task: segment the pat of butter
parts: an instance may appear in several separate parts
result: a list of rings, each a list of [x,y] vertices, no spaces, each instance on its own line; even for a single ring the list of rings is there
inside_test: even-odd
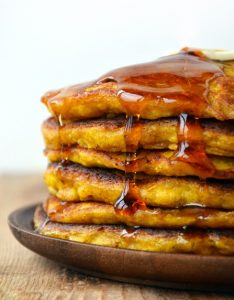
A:
[[[199,49],[204,55],[210,59],[215,60],[225,61],[228,60],[234,60],[234,51],[223,50],[215,49]]]
[[[208,58],[212,60],[217,60],[221,61],[234,60],[234,51],[230,51],[221,49],[206,49],[194,48],[190,48],[196,50],[197,50],[201,52]],[[175,51],[168,51],[165,55],[171,54],[175,54],[179,52]]]

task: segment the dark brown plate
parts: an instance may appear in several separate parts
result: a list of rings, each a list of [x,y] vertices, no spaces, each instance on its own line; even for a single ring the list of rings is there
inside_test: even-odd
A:
[[[36,206],[32,206],[15,210],[9,217],[8,221],[11,229],[15,237],[21,244],[35,252],[50,259],[54,260],[69,267],[74,268],[83,273],[104,278],[126,282],[160,286],[172,288],[187,289],[234,291],[234,257],[210,256],[159,253],[121,249],[92,245],[43,236],[34,232],[32,224],[33,214]]]

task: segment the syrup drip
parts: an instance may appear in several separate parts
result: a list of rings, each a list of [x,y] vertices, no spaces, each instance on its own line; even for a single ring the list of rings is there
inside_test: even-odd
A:
[[[212,163],[207,156],[205,150],[205,146],[203,138],[203,131],[198,118],[194,118],[190,117],[185,113],[180,114],[177,129],[178,143],[179,141],[178,151],[175,152],[172,158],[172,161],[184,161],[189,163],[192,167],[196,168],[199,172],[200,177],[203,178],[212,177],[215,172],[215,168]]]
[[[139,122],[139,116],[138,114],[136,121],[133,126],[134,116],[128,116],[125,128],[125,137],[126,151],[125,168],[124,187],[122,193],[116,201],[114,207],[116,212],[122,215],[129,214],[133,214],[139,209],[145,209],[145,204],[140,195],[139,189],[136,183],[136,172],[132,170],[135,169],[137,162],[136,157],[137,157],[136,153],[141,135],[141,129],[142,131],[141,125]]]

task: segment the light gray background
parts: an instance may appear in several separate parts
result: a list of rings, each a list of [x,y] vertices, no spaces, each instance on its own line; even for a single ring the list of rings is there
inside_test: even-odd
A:
[[[28,0],[0,0],[0,125],[0,172],[19,172],[40,171],[46,166],[46,160],[42,154],[43,143],[40,133],[40,124],[49,114],[40,102],[40,96],[47,90],[95,78],[116,67],[153,60],[159,56],[186,46],[209,48],[223,48],[234,50],[234,1],[230,0],[174,0],[143,0],[120,0],[116,1],[106,0],[93,1],[89,0],[42,0],[38,1]]]

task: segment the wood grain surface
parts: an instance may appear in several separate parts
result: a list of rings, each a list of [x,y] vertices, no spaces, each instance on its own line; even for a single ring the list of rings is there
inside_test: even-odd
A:
[[[19,207],[35,203],[42,202],[46,196],[46,190],[44,186],[40,175],[32,175],[14,176],[6,175],[0,177],[0,300],[22,299],[29,300],[39,299],[54,300],[72,299],[85,300],[120,300],[124,299],[137,300],[149,300],[153,299],[162,300],[183,300],[187,299],[194,300],[213,299],[217,300],[226,299],[234,299],[234,295],[228,294],[202,293],[198,292],[178,291],[166,289],[140,286],[115,282],[88,277],[67,269],[34,253],[23,247],[15,240],[7,226],[7,217],[9,213]]]

